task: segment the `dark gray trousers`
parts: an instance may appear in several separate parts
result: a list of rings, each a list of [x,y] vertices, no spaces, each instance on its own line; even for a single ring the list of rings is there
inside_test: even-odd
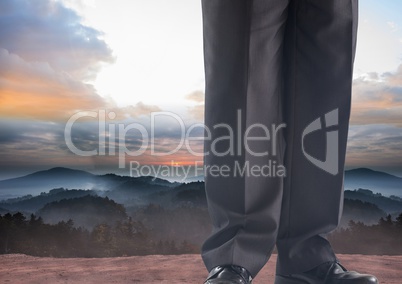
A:
[[[206,174],[206,190],[209,210],[214,228],[212,234],[205,242],[202,249],[202,256],[208,270],[218,265],[233,264],[245,267],[254,277],[268,260],[276,243],[278,251],[277,273],[288,274],[306,271],[324,262],[337,259],[323,235],[336,228],[342,210],[343,192],[343,176],[351,97],[352,74],[357,28],[357,0],[202,0],[203,16],[205,72],[206,76],[205,125],[211,131],[206,134],[204,163]]]

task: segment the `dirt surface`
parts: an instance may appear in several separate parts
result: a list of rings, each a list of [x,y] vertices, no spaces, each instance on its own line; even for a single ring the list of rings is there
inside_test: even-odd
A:
[[[196,255],[163,256],[159,255],[111,258],[93,258],[89,259],[79,258],[73,258],[67,259],[35,257],[17,254],[0,256],[0,283],[109,283],[202,283],[207,273],[200,257]],[[381,283],[402,283],[402,256],[378,256],[356,255],[337,255],[343,265],[352,270],[376,275]],[[268,284],[273,283],[276,255],[273,255],[270,260],[253,282],[257,284],[264,283]]]

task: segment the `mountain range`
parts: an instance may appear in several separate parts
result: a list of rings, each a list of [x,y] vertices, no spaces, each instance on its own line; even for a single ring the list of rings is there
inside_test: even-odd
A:
[[[118,189],[121,191],[135,189],[140,190],[146,188],[150,189],[157,187],[168,189],[179,186],[182,183],[173,182],[150,176],[135,177],[121,176],[113,174],[99,175],[95,175],[85,171],[70,169],[68,168],[59,167],[46,170],[40,171],[24,176],[0,181],[0,200],[15,197],[19,197],[30,194],[34,195],[49,191],[55,188],[82,189],[86,190],[107,191]],[[383,172],[373,170],[366,168],[359,168],[345,171],[345,190],[352,190],[361,188],[368,189],[386,196],[395,196],[402,197],[402,178]],[[196,180],[201,180],[198,176]]]
[[[394,196],[402,197],[402,178],[387,173],[366,168],[358,168],[354,169],[345,171],[345,179],[344,186],[346,190],[351,190],[361,188],[369,189],[376,193],[380,193],[387,196],[396,195]]]
[[[113,222],[118,218],[122,218],[118,205],[124,206],[127,215],[145,225],[152,233],[153,238],[157,239],[185,241],[187,238],[199,243],[210,233],[210,222],[207,210],[207,205],[204,182],[200,181],[183,183],[173,182],[149,176],[136,177],[120,176],[114,174],[96,175],[87,172],[64,168],[54,168],[46,171],[41,171],[22,177],[0,181],[0,214],[20,212],[27,216],[32,213],[42,217],[45,222],[55,223],[61,220],[67,221],[71,218],[75,224],[90,228],[97,222]],[[391,214],[394,219],[402,212],[402,185],[398,188],[401,178],[384,173],[361,168],[345,172],[345,198],[343,214],[340,225],[345,228],[350,220],[359,221],[368,224],[377,224],[380,218],[385,218],[387,214]],[[392,196],[385,196],[384,193],[392,193]],[[104,210],[104,208],[115,208],[112,210]],[[372,184],[377,189],[374,193]],[[366,181],[371,180],[370,187]]]
[[[97,175],[84,171],[61,167],[57,167],[48,170],[40,171],[24,176],[0,181],[0,200],[9,198],[20,197],[24,195],[36,195],[43,192],[47,192],[55,188],[81,189],[88,190],[106,191],[120,187],[129,187],[158,186],[173,187],[180,184],[162,179],[149,176],[136,177],[120,176],[113,174]]]

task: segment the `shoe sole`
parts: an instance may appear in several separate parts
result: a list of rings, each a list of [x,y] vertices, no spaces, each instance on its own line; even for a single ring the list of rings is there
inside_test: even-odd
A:
[[[305,281],[288,277],[284,276],[278,276],[278,274],[275,278],[275,284],[309,284],[309,282],[305,282]]]
[[[233,284],[233,281],[221,279],[214,279],[210,280],[206,281],[208,282],[204,282],[204,284]],[[250,284],[253,282],[249,282]]]

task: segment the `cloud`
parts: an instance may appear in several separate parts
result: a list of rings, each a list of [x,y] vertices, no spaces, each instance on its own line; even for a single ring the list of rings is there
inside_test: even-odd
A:
[[[181,125],[175,118],[164,115],[155,119],[154,129],[151,129],[150,116],[129,117],[124,120],[110,119],[106,112],[106,121],[100,121],[99,117],[83,118],[76,121],[71,127],[71,138],[72,144],[66,144],[65,135],[65,122],[46,122],[48,121],[6,119],[0,120],[0,167],[0,171],[17,170],[24,167],[39,168],[47,168],[57,166],[68,166],[72,167],[89,166],[109,168],[111,172],[117,172],[119,168],[119,152],[127,149],[131,153],[139,151],[142,146],[146,146],[145,152],[139,156],[127,154],[124,158],[127,170],[130,161],[136,161],[142,164],[170,164],[172,160],[189,165],[196,160],[203,160],[199,156],[195,156],[188,152],[203,153],[203,141],[193,139],[186,144],[185,133],[181,133]],[[76,155],[74,151],[74,147],[82,151],[98,151],[97,155],[87,157]],[[203,127],[197,127],[187,134],[193,138],[203,136]],[[140,103],[139,108],[143,107],[144,112],[150,108]],[[145,129],[145,133],[138,131],[138,125]],[[99,155],[101,147],[105,150],[104,154]],[[190,125],[186,124],[184,131],[188,130]],[[101,130],[99,127],[100,123],[105,123]]]
[[[198,121],[204,122],[204,105],[195,105],[197,106],[189,107],[189,112],[193,118],[194,118]]]
[[[196,91],[187,95],[185,98],[190,101],[196,103],[196,105],[194,106],[188,107],[188,111],[191,116],[198,121],[203,121],[204,119],[204,106],[205,94],[201,91]]]
[[[62,149],[63,133],[63,129],[62,125],[56,123],[35,121],[17,120],[0,120],[0,155],[2,158],[0,162],[0,170],[4,175],[8,172],[18,172],[22,171],[26,173],[32,172],[32,168],[48,168],[49,165],[76,163],[79,157],[74,157]]]
[[[151,111],[158,111],[159,107],[146,105],[140,102],[136,105],[123,108],[118,108],[112,100],[99,96],[93,85],[86,83],[88,79],[94,78],[102,64],[111,63],[114,59],[111,50],[102,38],[101,32],[81,24],[82,19],[77,15],[75,11],[65,7],[59,2],[48,0],[39,0],[34,2],[25,0],[2,0],[0,4],[0,116],[4,118],[35,119],[47,121],[65,121],[75,113],[82,110],[91,110],[106,109],[113,110],[119,118],[136,117]]]
[[[54,70],[67,72],[73,77],[79,80],[93,78],[99,69],[102,63],[109,63],[113,62],[112,51],[101,37],[102,33],[93,28],[85,26],[81,23],[82,19],[72,10],[65,7],[59,2],[44,0],[31,1],[27,0],[1,0],[0,5],[0,38],[1,47],[8,50],[10,53],[17,54],[24,60],[30,62],[47,62]]]
[[[399,41],[402,35],[401,24],[400,17],[395,14],[398,9],[391,9],[387,7],[392,15],[388,15],[385,17],[376,12],[370,15],[366,13],[369,10],[363,11],[367,8],[362,8],[361,18],[359,21],[358,41],[354,69],[355,75],[365,73],[373,70],[382,73],[396,68],[401,60],[401,42]],[[381,9],[388,5],[382,5]],[[368,4],[367,5],[372,6],[372,4]],[[370,8],[374,11],[373,7]]]
[[[12,117],[33,118],[47,120],[56,120],[68,117],[80,109],[94,109],[106,106],[107,102],[103,98],[98,95],[92,86],[73,79],[68,73],[54,70],[47,62],[28,62],[16,54],[11,54],[7,50],[0,48],[0,112],[2,117]]]
[[[198,103],[202,103],[204,102],[205,94],[201,91],[195,91],[191,93],[185,96],[187,97],[184,97],[188,100]]]
[[[160,111],[159,107],[139,102],[131,106],[120,108],[110,99],[99,96],[95,88],[87,81],[94,78],[103,64],[112,63],[114,59],[111,50],[103,39],[101,32],[81,24],[82,20],[74,11],[63,6],[60,2],[49,0],[30,1],[26,0],[1,0],[0,5],[0,155],[0,172],[32,168],[47,168],[51,166],[88,166],[102,164],[117,168],[118,163],[116,155],[85,157],[76,156],[67,146],[64,135],[64,130],[68,119],[74,114],[81,111],[95,111],[104,110],[108,113],[115,112],[115,117],[106,122],[106,131],[100,130],[98,118],[86,117],[78,120],[72,128],[71,139],[75,146],[81,150],[86,151],[99,149],[99,142],[104,140],[107,154],[109,147],[118,149],[118,140],[113,141],[109,140],[111,133],[107,132],[109,124],[114,123],[118,132],[118,124],[140,123],[149,124],[144,122],[151,111]],[[128,131],[124,137],[127,148],[134,150],[141,146],[141,137],[137,131]]]
[[[386,166],[391,167],[398,168],[402,167],[402,128],[393,125],[375,124],[370,125],[351,125],[348,138],[347,163],[350,166],[360,166],[365,165],[371,167],[382,167]]]
[[[395,22],[389,21],[388,20],[387,24],[389,28],[390,28],[392,32],[398,31],[398,29],[399,29],[397,24]]]
[[[52,121],[63,120],[80,110],[90,110],[109,107],[110,102],[99,96],[92,85],[85,83],[86,80],[94,78],[102,64],[113,62],[112,51],[101,37],[101,32],[81,24],[82,19],[72,10],[65,7],[59,2],[48,0],[29,1],[25,0],[2,0],[0,4],[0,113],[2,117],[26,118]]]
[[[402,125],[402,65],[400,65],[397,71],[382,74],[372,73],[365,74],[354,80],[353,87],[352,107],[351,124],[359,125],[376,124],[389,124],[401,127]]]
[[[402,85],[402,63],[398,68],[396,72],[394,73],[386,73],[385,76],[388,80],[392,86],[397,86],[401,87]]]
[[[372,72],[361,76],[354,80],[353,91],[353,98],[351,124],[348,139],[347,164],[349,166],[387,167],[393,169],[400,169],[402,166],[402,64],[396,71],[380,74]]]
[[[116,108],[111,108],[110,110],[116,113],[117,117],[115,118],[119,119],[123,119],[131,117],[148,116],[149,116],[151,112],[158,112],[162,110],[157,106],[155,105],[149,105],[142,103],[144,102],[139,102],[135,105],[132,105],[124,107]]]

